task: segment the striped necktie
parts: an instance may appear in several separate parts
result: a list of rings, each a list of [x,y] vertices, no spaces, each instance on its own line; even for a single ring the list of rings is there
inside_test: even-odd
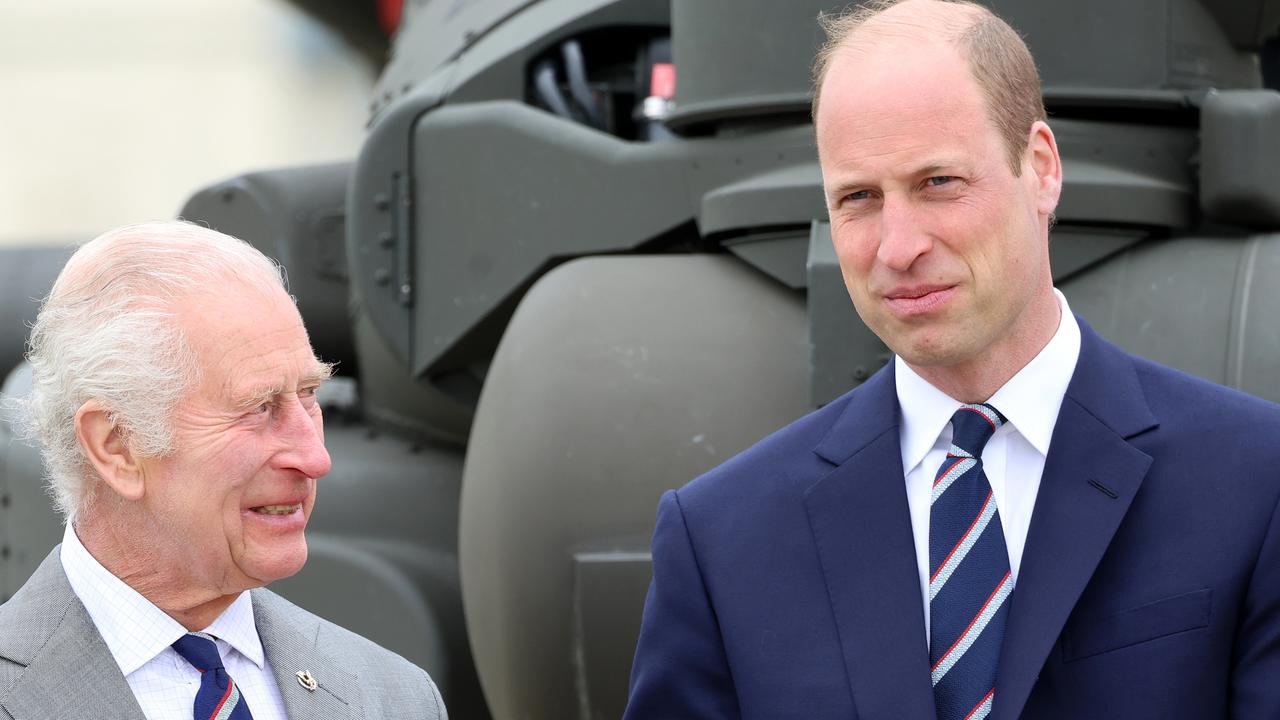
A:
[[[189,633],[175,641],[172,646],[183,658],[201,673],[201,683],[195,698],[193,713],[194,720],[253,720],[247,704],[239,689],[226,671],[213,637],[205,633]]]
[[[996,673],[1013,583],[1001,521],[980,458],[984,446],[1005,419],[992,405],[963,405],[952,417],[953,438],[951,447],[938,472],[932,491],[929,539],[930,655],[935,702],[939,720],[978,720],[989,715],[994,699]]]

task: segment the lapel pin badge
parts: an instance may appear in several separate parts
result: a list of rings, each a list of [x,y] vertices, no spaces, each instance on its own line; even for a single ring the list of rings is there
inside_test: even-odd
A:
[[[298,682],[302,687],[309,691],[315,691],[319,684],[307,670],[297,671],[296,675]]]

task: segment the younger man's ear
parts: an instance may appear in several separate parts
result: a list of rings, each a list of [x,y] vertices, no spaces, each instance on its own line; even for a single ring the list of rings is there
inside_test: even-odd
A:
[[[1037,208],[1041,214],[1048,215],[1053,214],[1058,204],[1062,186],[1062,171],[1061,160],[1055,138],[1052,131],[1044,121],[1036,121],[1032,126],[1029,134],[1027,152],[1032,172],[1036,181]]]
[[[78,440],[89,462],[106,487],[125,500],[138,500],[144,495],[144,482],[138,462],[111,413],[96,400],[90,400],[83,404],[76,413],[74,421]]]

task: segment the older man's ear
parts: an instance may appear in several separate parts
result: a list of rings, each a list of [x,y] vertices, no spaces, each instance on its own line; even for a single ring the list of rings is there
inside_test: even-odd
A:
[[[111,418],[109,411],[94,399],[81,405],[75,416],[75,426],[78,439],[88,460],[103,483],[124,500],[138,500],[144,496],[144,483],[142,473],[138,463],[119,427]]]

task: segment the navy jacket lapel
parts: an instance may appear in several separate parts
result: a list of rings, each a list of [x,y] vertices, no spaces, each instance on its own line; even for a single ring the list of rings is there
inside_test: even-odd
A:
[[[935,718],[920,587],[901,461],[896,392],[891,364],[860,387],[815,452],[838,466],[806,492],[805,503],[818,551],[859,719]]]
[[[1127,440],[1158,425],[1149,410],[1131,358],[1099,337],[1081,320],[1082,339],[1080,356],[1057,421],[1040,486],[1013,598],[1001,658],[992,720],[1012,720],[1020,715],[1040,670],[1129,507],[1153,459],[1130,444]]]

